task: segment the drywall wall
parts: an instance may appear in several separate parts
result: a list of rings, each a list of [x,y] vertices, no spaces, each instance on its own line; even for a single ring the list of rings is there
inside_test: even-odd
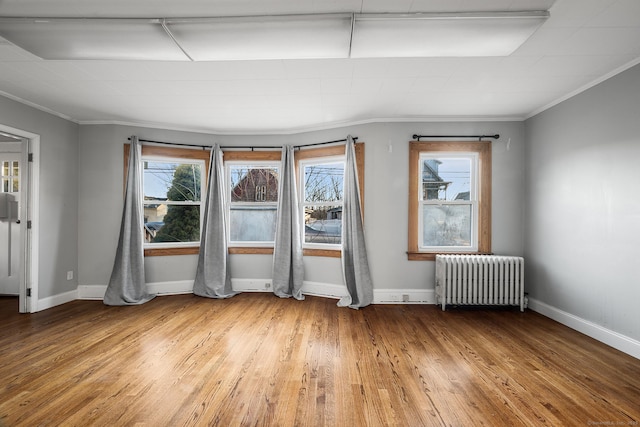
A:
[[[0,97],[0,124],[35,134],[40,135],[40,169],[39,192],[40,196],[39,229],[39,277],[37,278],[38,298],[42,299],[74,291],[77,287],[77,275],[71,280],[67,280],[67,271],[77,272],[78,258],[77,246],[78,242],[77,226],[78,212],[78,125],[69,121],[4,97]]]
[[[375,289],[406,289],[425,290],[434,288],[434,262],[407,260],[408,146],[413,134],[501,134],[501,138],[493,144],[493,248],[495,253],[521,255],[523,251],[523,172],[524,152],[523,125],[519,122],[478,122],[474,123],[377,123],[292,135],[251,135],[247,136],[213,135],[117,125],[80,125],[79,242],[79,280],[81,285],[104,285],[108,282],[114,257],[121,213],[123,182],[123,145],[131,134],[144,139],[208,145],[215,141],[223,146],[302,144],[341,139],[350,134],[365,142],[365,231]],[[194,280],[196,256],[148,257],[145,261],[147,282],[157,282]],[[271,255],[231,255],[231,272],[234,279],[267,279],[271,277]],[[343,285],[340,258],[305,257],[305,280],[316,283]]]
[[[640,200],[637,193],[640,183],[640,66],[636,66],[526,121],[525,125],[526,145],[526,187],[525,256],[527,260],[526,281],[530,296],[547,305],[547,309],[567,318],[575,317],[636,340],[640,340],[640,311],[637,306],[640,296],[640,290],[637,267],[640,256],[638,241],[640,234]]]

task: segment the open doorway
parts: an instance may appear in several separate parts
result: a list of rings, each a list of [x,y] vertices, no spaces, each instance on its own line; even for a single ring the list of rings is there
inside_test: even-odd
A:
[[[20,174],[24,166],[21,159],[21,141],[9,141],[7,136],[0,134],[0,295],[19,296],[21,273],[21,257],[23,243],[21,237],[21,215],[20,210],[25,207],[21,196],[23,184]]]
[[[16,298],[20,313],[37,312],[37,274],[37,245],[37,237],[33,212],[38,199],[33,195],[37,192],[37,179],[37,167],[34,167],[34,146],[39,150],[39,136],[6,126],[0,125],[0,294],[5,298]]]

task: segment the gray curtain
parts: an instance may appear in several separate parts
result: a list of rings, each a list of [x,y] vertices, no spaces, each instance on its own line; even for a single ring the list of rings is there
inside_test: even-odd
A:
[[[193,290],[194,295],[212,298],[227,298],[236,295],[232,288],[229,267],[229,259],[227,243],[227,221],[225,209],[225,199],[226,195],[222,153],[220,147],[217,143],[211,151],[209,166],[207,193],[198,262]]]
[[[304,275],[302,243],[296,184],[294,157],[294,146],[283,146],[282,155],[278,199],[278,212],[273,263],[273,293],[280,297],[293,297],[298,300],[303,300],[302,288]]]
[[[144,231],[142,198],[143,194],[142,184],[141,151],[141,146],[136,136],[132,136],[130,149],[124,205],[117,251],[111,276],[103,301],[107,305],[135,305],[145,303],[156,296],[148,294],[145,281],[144,262]]]
[[[373,286],[369,268],[364,235],[360,194],[355,156],[355,150],[353,138],[348,135],[346,146],[346,156],[344,178],[344,187],[342,221],[342,264],[344,281],[349,295],[343,298],[338,302],[338,306],[346,306],[356,309],[369,305],[373,300]]]

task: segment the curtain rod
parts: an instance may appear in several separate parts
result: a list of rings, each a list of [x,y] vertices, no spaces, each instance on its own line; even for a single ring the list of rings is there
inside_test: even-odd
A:
[[[144,142],[148,143],[166,145],[174,146],[179,147],[191,147],[200,148],[203,150],[210,149],[213,147],[211,146],[207,146],[192,144],[186,144],[169,142],[152,140],[142,139],[138,139],[139,142],[144,143]],[[127,139],[129,142],[131,139],[129,136]]]
[[[420,141],[421,138],[476,138],[480,140],[484,138],[500,139],[500,134],[490,135],[420,135],[414,134],[413,137],[415,140]]]
[[[255,149],[279,149],[283,146],[221,146],[221,149],[250,149],[252,152]],[[315,143],[295,145],[293,147],[296,149],[304,148],[313,146],[317,146],[338,143],[342,142],[346,142],[348,140],[346,138],[342,139]],[[359,138],[353,137],[354,143]]]
[[[204,150],[213,148],[210,146],[206,146],[191,144],[185,144],[151,140],[143,139],[139,139],[139,142],[144,143],[144,142],[149,143],[167,145],[183,147],[190,147],[201,148]],[[256,149],[281,149],[283,146],[221,146],[221,149],[250,149],[252,152]],[[342,139],[308,144],[294,145],[296,149],[314,146],[324,145],[343,142],[347,141],[347,138]],[[353,137],[354,142],[357,141],[358,137]],[[128,141],[132,140],[129,136]]]

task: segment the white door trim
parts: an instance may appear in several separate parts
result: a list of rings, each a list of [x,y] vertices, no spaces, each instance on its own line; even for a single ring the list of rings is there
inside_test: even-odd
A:
[[[22,152],[22,164],[28,166],[24,169],[28,172],[27,187],[22,187],[25,193],[26,209],[21,209],[21,236],[25,236],[23,242],[23,260],[21,268],[23,269],[20,286],[19,309],[20,313],[32,313],[38,311],[39,233],[39,178],[40,156],[40,135],[23,130],[0,124],[0,130],[25,139],[21,144]],[[28,153],[33,153],[33,162],[28,162]],[[31,297],[27,296],[27,288],[31,288]],[[31,229],[27,230],[28,221],[31,221]]]

